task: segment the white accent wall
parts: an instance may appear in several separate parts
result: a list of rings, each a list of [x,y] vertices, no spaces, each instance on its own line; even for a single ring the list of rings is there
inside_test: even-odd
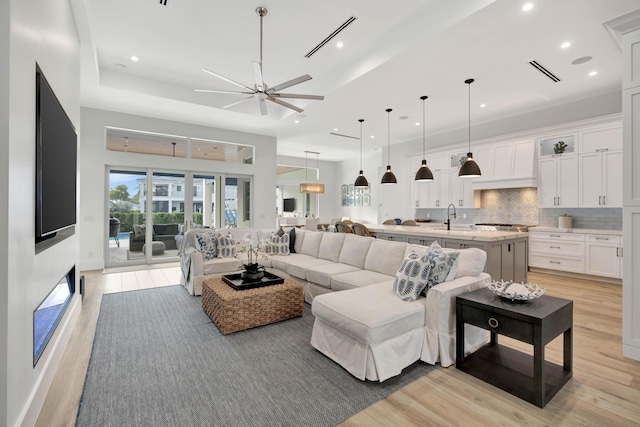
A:
[[[57,97],[77,130],[80,123],[80,77],[79,42],[69,0],[8,0],[0,2],[0,112],[0,247],[0,390],[0,426],[33,425],[36,419],[58,363],[80,309],[80,296],[76,294],[37,365],[33,367],[33,311],[66,273],[76,264],[76,280],[79,276],[78,232],[72,236],[39,253],[35,253],[35,106],[35,82],[36,62],[40,66]]]
[[[82,108],[81,116],[80,181],[80,214],[79,218],[80,240],[80,266],[82,270],[99,269],[104,267],[105,253],[107,248],[106,237],[108,233],[108,210],[107,206],[108,184],[107,168],[111,166],[139,170],[151,169],[165,171],[188,172],[205,172],[253,176],[252,199],[253,226],[259,228],[271,228],[275,226],[276,150],[276,138],[272,137],[228,130],[89,108]],[[112,127],[250,145],[255,146],[255,159],[253,164],[182,158],[111,151],[106,150],[105,131],[107,127]]]

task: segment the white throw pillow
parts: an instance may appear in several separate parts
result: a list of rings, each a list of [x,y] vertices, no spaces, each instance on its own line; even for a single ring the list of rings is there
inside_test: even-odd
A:
[[[235,257],[237,249],[236,248],[236,241],[230,236],[224,236],[220,234],[216,234],[217,242],[217,258],[224,258]]]
[[[433,242],[428,248],[426,252],[422,257],[421,260],[430,266],[430,270],[426,285],[424,289],[425,293],[432,287],[446,281],[450,271],[461,252],[445,252],[437,242]]]
[[[198,246],[199,251],[202,255],[204,261],[208,260],[213,259],[217,257],[217,238],[214,232],[207,231],[199,232],[194,234],[195,239]]]
[[[470,248],[459,251],[461,252],[446,280],[450,280],[465,276],[469,276],[474,277],[483,272],[485,266],[487,255],[485,251],[478,248]]]
[[[427,279],[430,273],[431,265],[418,255],[415,251],[411,251],[405,258],[402,263],[396,274],[393,285],[393,289],[400,298],[404,301],[415,301],[427,285]]]

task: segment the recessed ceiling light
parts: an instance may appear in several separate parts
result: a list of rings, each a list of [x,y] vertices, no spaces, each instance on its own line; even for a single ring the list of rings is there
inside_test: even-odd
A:
[[[333,128],[334,133],[336,131],[338,131],[338,128]]]
[[[136,56],[131,56],[131,58],[130,59],[135,62],[139,61],[139,58]]]
[[[371,134],[370,139],[374,139],[375,137],[376,136],[372,135]]]
[[[532,4],[534,3],[527,3],[523,5],[522,10],[524,11],[528,11],[532,9],[534,5]]]
[[[563,49],[565,49],[571,46],[571,43],[569,42],[566,42],[562,43],[560,47]]]
[[[295,124],[296,122],[296,124],[300,122],[300,121],[296,119],[294,122]]]
[[[596,71],[592,71],[587,75],[592,76],[594,76],[598,74],[598,72]]]
[[[341,48],[345,45],[344,44],[342,41],[338,41],[340,42],[337,42],[336,46],[339,48]]]
[[[484,103],[482,104],[480,104],[480,108],[485,108],[486,106],[486,104]]]
[[[415,124],[416,126],[420,126],[420,122],[416,122]]]

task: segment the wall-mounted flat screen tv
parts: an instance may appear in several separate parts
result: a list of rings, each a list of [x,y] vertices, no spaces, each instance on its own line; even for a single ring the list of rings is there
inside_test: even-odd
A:
[[[294,198],[287,198],[283,199],[283,211],[286,212],[293,212],[295,211],[296,199]]]
[[[39,67],[36,71],[36,181],[35,202],[36,212],[35,225],[36,243],[53,236],[59,231],[75,225],[76,221],[76,187],[77,165],[77,137],[75,128]]]

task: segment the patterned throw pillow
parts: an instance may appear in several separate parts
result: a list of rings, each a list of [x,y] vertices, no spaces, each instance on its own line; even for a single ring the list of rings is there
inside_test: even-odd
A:
[[[204,260],[210,260],[216,258],[217,254],[217,239],[216,235],[212,232],[200,232],[195,234],[195,239],[199,247],[199,251],[200,251]]]
[[[403,261],[394,279],[393,288],[397,295],[404,301],[415,301],[426,286],[428,275],[429,277],[431,265],[425,263],[420,256],[416,252],[412,250]]]
[[[459,256],[460,252],[453,252],[445,253],[436,240],[430,245],[425,253],[422,257],[422,262],[430,266],[430,270],[424,290],[425,294],[432,287],[445,281],[452,267]]]
[[[217,234],[217,258],[228,258],[236,256],[236,243],[232,236],[224,236],[220,234]]]
[[[271,238],[270,244],[267,248],[267,253],[274,255],[289,255],[290,251],[289,240],[289,234],[284,233],[281,237],[276,233],[274,233]]]

